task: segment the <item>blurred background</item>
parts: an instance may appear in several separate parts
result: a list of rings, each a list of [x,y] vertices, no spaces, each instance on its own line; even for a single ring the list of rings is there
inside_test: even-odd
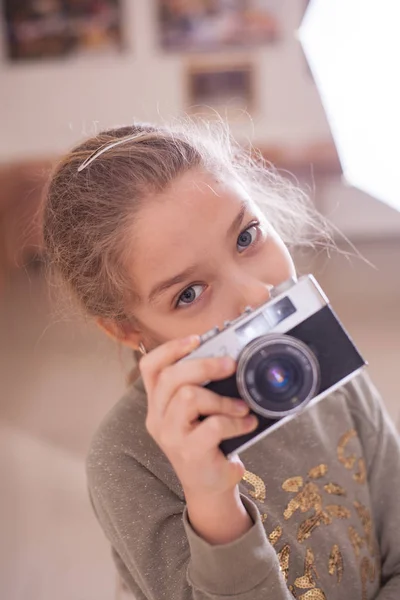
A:
[[[400,346],[400,212],[343,182],[339,160],[315,83],[296,35],[308,3],[304,0],[0,0],[0,458],[1,480],[0,509],[0,596],[7,600],[108,600],[114,597],[116,580],[108,545],[91,512],[85,488],[84,460],[89,441],[100,420],[123,392],[131,358],[104,337],[75,310],[51,299],[58,296],[46,279],[42,252],[38,208],[48,169],[57,157],[80,139],[104,128],[138,120],[165,121],[185,114],[220,115],[227,119],[239,140],[252,144],[310,193],[317,206],[351,242],[337,236],[338,251],[329,253],[303,252],[298,258],[301,270],[315,273],[370,366],[370,371],[397,426],[400,427],[399,382]],[[383,147],[379,151],[384,162],[390,149]]]

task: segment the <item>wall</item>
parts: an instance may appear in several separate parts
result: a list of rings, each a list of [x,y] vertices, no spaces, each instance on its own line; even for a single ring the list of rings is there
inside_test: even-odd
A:
[[[125,53],[104,57],[90,57],[11,65],[4,60],[4,35],[0,29],[0,162],[8,162],[32,156],[50,156],[63,151],[82,137],[98,129],[139,119],[160,121],[182,113],[185,108],[185,75],[186,57],[178,54],[164,55],[157,46],[156,15],[156,0],[124,0],[126,49]],[[251,52],[258,76],[259,107],[252,119],[238,119],[232,126],[236,134],[251,138],[253,143],[265,145],[278,143],[299,145],[327,138],[329,129],[315,86],[310,78],[293,32],[299,24],[304,4],[303,0],[279,0],[283,18],[284,35],[279,43]],[[335,181],[327,184],[320,203],[348,235],[375,236],[379,225],[379,235],[398,235],[400,231],[400,214],[362,194],[346,189]]]

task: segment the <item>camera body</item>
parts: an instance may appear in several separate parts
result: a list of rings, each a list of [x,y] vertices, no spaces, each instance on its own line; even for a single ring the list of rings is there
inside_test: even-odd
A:
[[[225,455],[238,454],[296,415],[311,403],[317,402],[354,377],[366,364],[359,352],[334,313],[325,294],[312,275],[307,275],[298,279],[292,278],[271,289],[271,299],[255,310],[247,309],[235,321],[225,322],[222,330],[216,327],[202,335],[200,346],[183,360],[230,355],[238,364],[234,375],[223,380],[207,382],[203,385],[217,394],[245,400],[253,413],[257,415],[259,424],[256,430],[248,434],[224,440],[220,446]]]

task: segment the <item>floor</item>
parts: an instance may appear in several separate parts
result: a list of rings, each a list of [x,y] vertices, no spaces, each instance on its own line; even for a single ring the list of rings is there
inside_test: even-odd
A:
[[[86,493],[83,461],[90,437],[98,422],[124,389],[124,377],[129,369],[130,357],[97,332],[93,326],[83,321],[71,306],[54,307],[41,270],[15,275],[0,302],[0,462],[2,486],[0,497],[1,532],[0,545],[0,597],[9,600],[110,600],[115,597],[115,577],[108,546],[91,512]],[[339,315],[369,363],[372,376],[381,391],[390,413],[400,429],[400,386],[399,375],[400,353],[400,240],[358,245],[364,259],[335,254],[330,260],[302,258],[303,270],[313,269]],[[57,289],[51,289],[51,295],[57,295]]]

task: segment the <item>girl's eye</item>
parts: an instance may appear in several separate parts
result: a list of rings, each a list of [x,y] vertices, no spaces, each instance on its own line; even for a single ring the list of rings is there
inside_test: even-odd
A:
[[[243,252],[246,248],[250,246],[256,242],[258,233],[258,227],[256,224],[249,227],[238,235],[237,248],[239,252]]]
[[[191,304],[198,299],[202,292],[205,286],[203,285],[198,284],[187,287],[179,297],[176,306],[178,307],[187,306]]]

